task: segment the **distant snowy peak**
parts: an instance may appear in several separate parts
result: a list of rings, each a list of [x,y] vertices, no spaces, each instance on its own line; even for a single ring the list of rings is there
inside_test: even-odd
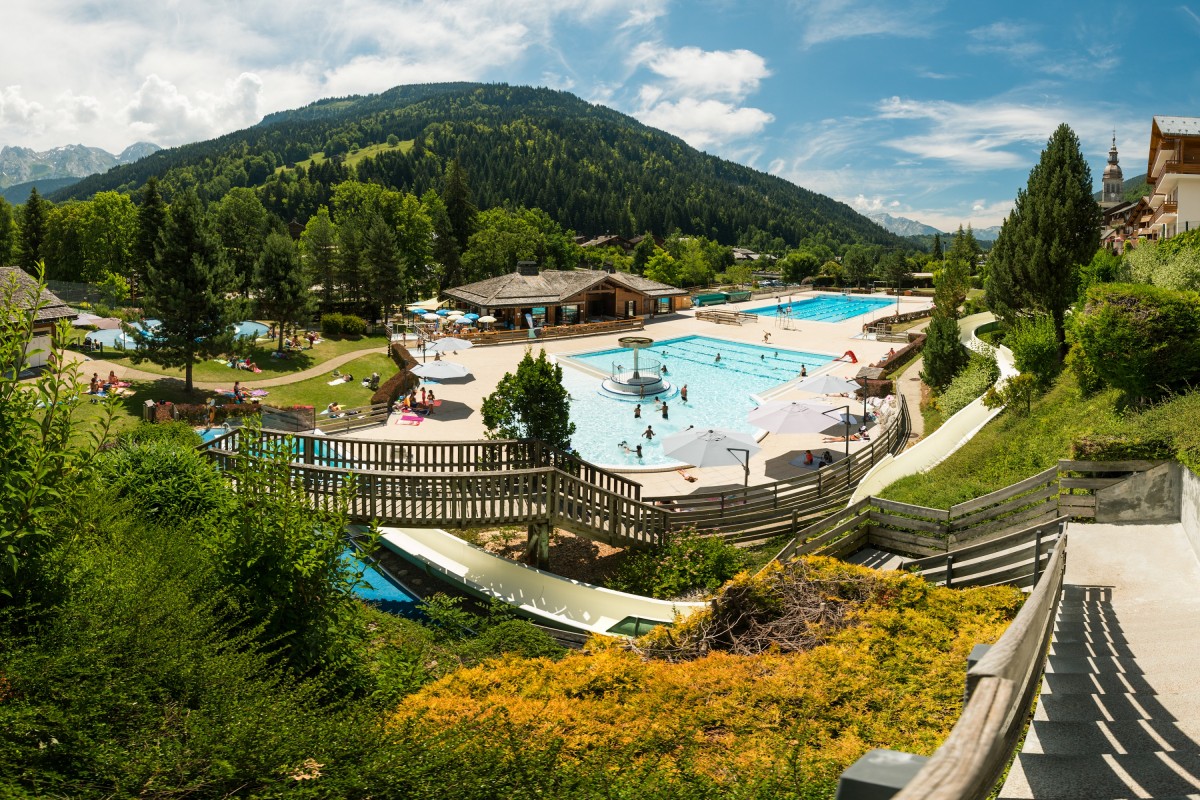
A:
[[[76,144],[62,146],[40,152],[25,147],[7,146],[0,148],[0,189],[32,181],[55,180],[65,178],[81,178],[95,173],[104,172],[120,164],[130,163],[159,150],[158,146],[148,143],[140,142],[126,148],[118,157],[102,149]]]
[[[931,236],[940,233],[943,237],[952,236],[954,232],[946,232],[912,219],[893,216],[883,212],[873,212],[865,215],[890,232],[902,236]],[[973,228],[973,234],[978,241],[994,241],[999,234],[1000,226],[992,226],[984,228]]]
[[[884,212],[874,212],[865,215],[890,232],[902,236],[911,236],[934,235],[942,232],[937,229],[914,220],[902,217],[896,217]]]

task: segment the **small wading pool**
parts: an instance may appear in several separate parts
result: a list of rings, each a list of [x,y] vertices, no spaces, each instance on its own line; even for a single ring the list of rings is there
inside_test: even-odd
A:
[[[122,350],[138,348],[138,343],[133,335],[129,335],[121,328],[98,330],[87,334],[85,338],[90,342],[103,344],[104,348]],[[269,329],[267,325],[251,320],[245,320],[234,325],[234,335],[239,338],[259,338],[266,335]],[[150,319],[145,321],[145,325],[138,323],[132,323],[128,326],[140,332],[151,331],[160,324],[159,320]]]
[[[619,398],[601,389],[601,380],[574,367],[580,363],[609,375],[616,365],[632,367],[632,351],[623,347],[561,357],[564,384],[572,396],[571,419],[577,427],[571,445],[588,461],[617,469],[684,466],[679,462],[662,454],[661,437],[694,426],[704,428],[726,428],[756,435],[759,431],[745,420],[748,412],[758,405],[755,396],[797,377],[802,366],[811,374],[833,360],[832,356],[763,345],[746,344],[702,336],[689,336],[658,342],[640,352],[667,367],[666,378],[673,387],[659,397],[667,402],[668,418],[664,420],[652,397],[639,402],[636,397]],[[618,447],[623,440],[632,448],[642,444],[642,459]],[[688,403],[681,401],[680,387],[688,385]],[[653,427],[654,439],[641,437],[648,425]],[[641,404],[641,418],[634,418],[634,407]]]
[[[763,316],[785,316],[795,319],[822,322],[839,322],[893,305],[896,301],[885,298],[849,295],[820,295],[806,299],[746,310],[747,313]]]

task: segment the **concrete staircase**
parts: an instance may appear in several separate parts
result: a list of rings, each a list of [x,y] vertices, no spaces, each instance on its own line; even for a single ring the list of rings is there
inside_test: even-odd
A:
[[[1081,800],[1124,800],[1128,798],[1200,798],[1200,565],[1180,525],[1071,525],[1064,590],[1041,693],[1030,731],[1001,791],[1000,800],[1036,798],[1077,798]]]

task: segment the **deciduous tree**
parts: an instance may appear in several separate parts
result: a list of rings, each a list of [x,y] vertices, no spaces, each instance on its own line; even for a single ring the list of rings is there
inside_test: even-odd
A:
[[[575,425],[570,420],[570,403],[568,391],[562,384],[562,367],[549,361],[543,349],[536,359],[527,351],[514,373],[506,373],[497,386],[496,390],[485,399],[481,409],[483,421],[491,438],[529,438],[540,439],[557,448],[565,450],[570,448],[570,440],[575,431]]]
[[[283,351],[285,327],[289,324],[298,324],[304,321],[311,312],[312,302],[311,281],[291,237],[286,234],[275,232],[266,237],[255,274],[256,301],[267,319],[275,319],[278,323],[278,350]]]

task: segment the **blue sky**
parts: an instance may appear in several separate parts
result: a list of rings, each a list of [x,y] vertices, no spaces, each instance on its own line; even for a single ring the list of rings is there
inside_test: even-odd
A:
[[[143,138],[168,147],[252,125],[264,114],[328,96],[381,91],[397,84],[449,80],[499,81],[562,88],[676,134],[701,149],[772,173],[866,211],[885,211],[949,229],[967,221],[981,228],[1001,222],[1051,131],[1065,120],[1079,135],[1098,182],[1114,127],[1127,177],[1144,171],[1152,115],[1200,116],[1200,2],[1142,8],[1115,2],[1011,1],[1003,4],[898,0],[797,0],[770,2],[635,0],[223,0],[43,0],[5,9],[7,37],[0,55],[0,144],[46,148],[78,142],[116,151]]]

